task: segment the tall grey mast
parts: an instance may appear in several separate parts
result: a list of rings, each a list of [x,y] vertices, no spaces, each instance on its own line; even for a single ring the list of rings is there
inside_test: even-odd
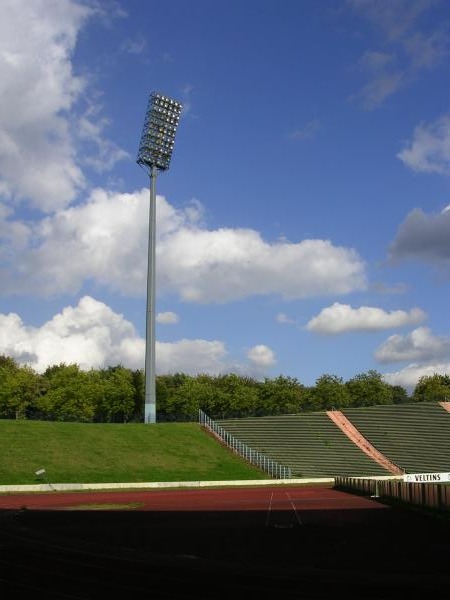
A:
[[[156,179],[158,172],[168,170],[174,145],[175,136],[182,108],[182,104],[158,92],[152,92],[149,99],[139,147],[137,163],[149,173],[150,181],[149,240],[148,245],[147,291],[146,332],[145,367],[145,402],[144,423],[156,423],[155,349],[155,301],[156,259],[155,255],[156,243]]]

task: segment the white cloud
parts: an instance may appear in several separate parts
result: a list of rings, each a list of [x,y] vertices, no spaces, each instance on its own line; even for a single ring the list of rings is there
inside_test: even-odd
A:
[[[438,359],[446,358],[450,360],[450,338],[443,336],[434,336],[429,328],[424,327],[420,327],[405,335],[395,335],[391,336],[379,347],[375,353],[375,357],[379,362],[384,363],[403,361],[432,361]]]
[[[93,113],[77,118],[77,102],[88,97],[88,77],[75,74],[72,63],[72,57],[76,46],[78,34],[89,18],[102,12],[92,5],[74,0],[3,0],[1,8],[0,31],[0,94],[2,105],[0,115],[0,196],[10,201],[26,201],[46,213],[69,205],[86,185],[85,176],[80,167],[79,154],[80,144],[83,144],[83,155],[91,154],[90,161],[100,160],[110,166],[125,155],[122,151],[101,136],[106,122]],[[95,147],[88,153],[89,143]]]
[[[128,38],[123,41],[120,47],[121,51],[134,55],[141,55],[146,51],[147,47],[147,41],[145,37],[141,34],[137,34],[132,38]]]
[[[397,156],[406,166],[417,172],[436,173],[444,175],[450,175],[450,115],[441,116],[438,120],[428,125],[422,123],[414,129],[413,138]]]
[[[177,324],[179,321],[179,317],[176,313],[169,311],[165,312],[159,313],[156,316],[156,322],[162,324]]]
[[[160,282],[162,289],[178,292],[183,300],[202,303],[215,302],[222,303],[255,295],[276,294],[288,299],[335,294],[344,294],[367,287],[363,262],[354,250],[334,246],[327,240],[306,240],[298,243],[280,242],[271,244],[263,240],[258,232],[248,229],[220,229],[213,231],[197,228],[182,227],[169,235],[161,238],[158,250],[161,277]]]
[[[258,344],[251,348],[247,353],[247,357],[256,368],[261,368],[266,369],[271,367],[276,364],[276,360],[274,352],[267,346],[262,344]]]
[[[383,380],[390,385],[400,385],[412,393],[420,378],[424,376],[431,376],[435,374],[444,375],[450,375],[450,362],[444,363],[425,364],[424,365],[413,363],[398,371],[383,374]]]
[[[441,64],[448,53],[449,39],[445,25],[429,26],[430,21],[425,13],[437,4],[432,0],[398,0],[391,2],[384,0],[347,0],[347,5],[376,28],[379,32],[378,49],[364,51],[358,65],[365,73],[368,78],[368,82],[357,95],[366,109],[373,109],[379,106],[389,97],[407,85],[415,81],[423,72],[431,70]]]
[[[360,60],[360,65],[365,68],[374,71],[376,71],[386,67],[388,65],[393,62],[393,56],[386,52],[378,51],[365,51]]]
[[[83,165],[87,165],[93,168],[96,172],[101,173],[111,170],[117,162],[130,157],[129,153],[123,150],[110,140],[104,137],[104,131],[109,124],[108,119],[99,116],[101,109],[101,105],[93,105],[78,119],[77,126],[77,139],[85,144],[86,150],[91,144],[93,151],[83,153],[83,158],[79,160]]]
[[[146,254],[148,194],[145,190],[135,194],[109,194],[101,190],[95,190],[84,204],[63,210],[36,223],[26,224],[29,245],[15,252],[6,254],[0,273],[3,281],[2,292],[19,293],[37,293],[42,296],[65,293],[76,293],[81,289],[85,280],[92,280],[109,288],[133,295],[145,295]],[[4,223],[5,229],[15,222],[11,219]]]
[[[272,243],[264,241],[258,232],[250,229],[228,229],[208,230],[201,223],[202,213],[200,203],[194,202],[183,210],[174,209],[164,198],[157,197],[157,288],[159,293],[175,292],[185,301],[205,303],[212,302],[224,303],[254,295],[276,294],[288,299],[349,293],[367,287],[364,263],[354,250],[335,246],[328,240],[306,240],[296,243],[283,241]],[[127,295],[145,295],[148,228],[148,189],[125,195],[98,189],[93,191],[85,203],[63,210],[34,224],[26,224],[0,214],[0,230],[16,231],[22,242],[14,249],[0,250],[0,273],[3,294],[34,292],[43,295],[78,292],[87,280]]]
[[[363,100],[363,107],[370,110],[377,107],[383,103],[385,99],[397,92],[404,84],[404,75],[399,72],[395,72],[391,73],[380,73],[378,77],[366,84],[361,90],[360,95]]]
[[[71,108],[86,84],[83,79],[74,75],[71,63],[71,55],[75,47],[78,32],[90,13],[89,7],[69,0],[52,1],[40,0],[5,0],[2,4],[2,17],[0,21],[0,95],[2,99],[2,109],[0,115],[0,179],[3,191],[14,197],[27,198],[45,210],[68,204],[84,184],[84,177],[76,163],[68,119],[62,115]]]
[[[276,315],[276,322],[277,322],[281,324],[292,324],[290,325],[297,324],[295,320],[289,317],[285,314],[285,313],[281,312]]]
[[[434,0],[397,0],[394,2],[387,2],[384,0],[347,0],[347,4],[377,26],[389,40],[396,40],[404,38],[408,33],[415,28],[417,21],[421,14],[430,8],[435,3]]]
[[[181,372],[193,375],[199,374],[221,374],[229,369],[227,361],[227,351],[225,345],[222,341],[210,341],[199,339],[182,339],[175,342],[157,342],[155,347],[156,359],[156,369],[158,373],[172,373]]]
[[[429,215],[418,209],[411,211],[399,228],[395,239],[391,245],[389,251],[391,259],[414,259],[431,263],[443,268],[448,267],[450,263],[450,212],[447,206],[441,213]]]
[[[48,366],[62,362],[79,364],[82,369],[99,368],[120,363],[131,368],[142,368],[144,360],[145,341],[139,337],[132,323],[128,321],[121,315],[114,312],[106,305],[86,295],[79,302],[77,306],[64,308],[61,312],[40,327],[25,326],[17,314],[0,315],[0,353],[16,358],[20,362],[25,362],[40,372],[44,371]]]
[[[139,336],[133,324],[103,303],[89,296],[83,296],[75,307],[68,306],[40,327],[26,326],[17,314],[0,314],[0,355],[12,356],[20,363],[27,364],[42,373],[48,366],[63,363],[69,364],[76,363],[84,370],[120,364],[132,369],[144,368],[145,340]],[[229,372],[251,375],[264,373],[274,362],[273,352],[266,346],[256,346],[248,353],[249,363],[231,362],[224,342],[216,340],[182,339],[174,342],[155,342],[156,372],[162,374],[181,372],[193,375],[201,373],[218,374]]]
[[[383,374],[383,380],[392,385],[400,385],[404,387],[411,393],[421,377],[437,374],[444,375],[450,375],[450,336],[434,336],[430,329],[425,327],[419,327],[407,335],[392,335],[376,350],[375,357],[381,363],[404,361],[411,363],[397,371]]]
[[[317,119],[313,119],[305,124],[304,126],[291,132],[288,136],[289,139],[296,140],[309,140],[315,137],[317,133],[321,127],[321,122]]]
[[[409,311],[398,310],[387,312],[379,308],[364,306],[358,308],[354,308],[346,304],[334,303],[333,305],[324,309],[315,317],[310,320],[306,326],[306,329],[322,334],[339,334],[354,331],[368,332],[373,331],[378,331],[390,328],[399,327],[418,324],[426,318],[426,313],[418,308],[414,308]]]

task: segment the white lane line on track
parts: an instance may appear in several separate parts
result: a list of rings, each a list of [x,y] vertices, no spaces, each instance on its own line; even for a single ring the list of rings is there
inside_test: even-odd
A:
[[[287,491],[285,492],[290,502],[295,515],[298,523],[299,525],[303,525],[302,521],[298,513],[294,503],[291,497]]]
[[[268,512],[267,510],[266,527],[270,526],[269,525],[270,519],[274,492],[272,491],[269,503]]]

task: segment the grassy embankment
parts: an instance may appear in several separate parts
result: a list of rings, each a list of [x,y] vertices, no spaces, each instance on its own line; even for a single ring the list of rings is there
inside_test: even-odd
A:
[[[158,423],[153,425],[137,424],[92,424],[53,422],[0,420],[0,484],[31,484],[39,482],[35,474],[38,469],[45,468],[49,483],[135,482],[263,479],[267,476],[221,446],[195,423]]]

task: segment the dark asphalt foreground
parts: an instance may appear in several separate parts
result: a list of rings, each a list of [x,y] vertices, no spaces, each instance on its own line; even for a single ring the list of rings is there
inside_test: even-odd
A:
[[[147,493],[113,495],[114,502],[141,501],[140,510],[74,510],[76,503],[86,507],[87,494],[80,494],[58,509],[58,495],[48,495],[51,511],[41,504],[39,509],[22,508],[37,501],[36,496],[20,497],[20,506],[0,510],[0,596],[2,600],[45,598],[49,600],[119,598],[127,600],[133,596],[152,599],[216,599],[350,598],[367,599],[445,598],[450,595],[449,521],[387,507],[374,500],[328,489],[315,487],[273,491],[261,490],[216,491]],[[97,508],[106,507],[107,495],[96,495]],[[177,505],[191,503],[185,510],[176,509]],[[0,505],[5,506],[7,497],[0,497]],[[209,493],[213,509],[207,510]],[[167,510],[161,509],[163,499],[167,504]]]

